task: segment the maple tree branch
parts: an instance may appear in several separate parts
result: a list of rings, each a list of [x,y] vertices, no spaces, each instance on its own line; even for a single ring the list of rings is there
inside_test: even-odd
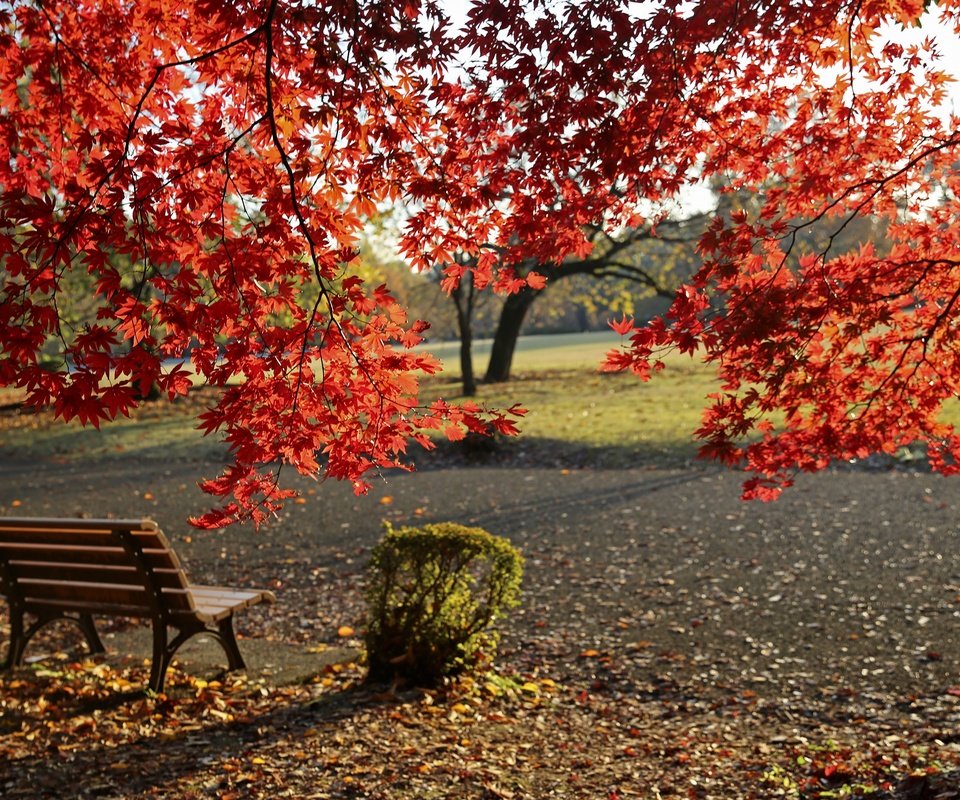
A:
[[[852,99],[851,106],[852,108],[858,101],[855,85],[855,80],[853,50],[852,46],[853,40],[853,28],[855,20],[858,18],[862,5],[862,0],[857,0],[849,13],[847,31],[847,49],[848,71]]]
[[[215,151],[204,157],[192,162],[189,167],[178,171],[171,171],[162,181],[158,181],[156,188],[140,196],[137,201],[137,205],[142,205],[145,201],[153,198],[160,194],[162,190],[174,185],[179,181],[197,171],[212,164],[229,155],[244,139],[248,137],[263,123],[267,121],[267,115],[263,114],[255,119],[245,128],[234,135],[222,149]]]
[[[92,208],[99,196],[120,170],[127,158],[135,136],[135,129],[147,100],[165,70],[170,68],[199,62],[254,38],[263,27],[262,25],[241,38],[194,58],[155,66],[152,76],[138,98],[126,129],[123,150],[114,165],[104,173],[93,189],[82,202],[77,204],[65,222],[65,230],[57,236],[53,252],[50,258],[51,264],[55,263],[65,242],[80,226],[82,220]],[[119,102],[125,102],[99,72],[92,67],[71,47],[61,37],[54,22],[42,3],[37,3],[49,26],[57,47],[61,45],[75,58],[80,65],[106,87]],[[235,140],[231,148],[237,144]]]
[[[320,179],[328,175],[330,160],[335,150],[340,131],[343,108],[343,103],[348,71],[344,69],[340,80],[337,85],[336,111],[334,115],[335,125],[330,138],[330,143],[317,171],[317,175],[310,189],[315,188]],[[355,24],[353,36],[346,49],[348,53],[354,47],[359,35],[359,25]],[[354,3],[354,23],[358,16],[358,9]],[[329,12],[326,19],[329,21]]]
[[[311,334],[311,326],[322,303],[326,304],[329,312],[329,323],[335,326],[347,350],[352,356],[357,367],[378,395],[381,413],[377,414],[376,427],[374,434],[374,447],[380,438],[382,414],[386,399],[383,391],[351,344],[344,330],[336,318],[336,311],[320,267],[316,242],[310,230],[302,209],[293,168],[290,158],[280,138],[276,117],[273,83],[274,44],[272,26],[278,4],[277,0],[271,0],[264,23],[265,39],[265,91],[266,113],[272,142],[278,154],[287,179],[292,209],[302,236],[307,243],[312,266],[318,282],[318,294],[305,329],[301,347],[300,364],[305,363]],[[291,412],[295,412],[298,407],[303,381],[303,368],[298,371]]]
[[[272,26],[275,12],[278,4],[277,0],[271,0],[264,25],[266,34],[265,51],[265,78],[264,82],[266,109],[264,116],[267,120],[272,141],[280,159],[286,176],[291,199],[291,205],[301,234],[307,243],[311,260],[317,277],[321,284],[321,294],[325,292],[316,243],[303,214],[296,185],[296,177],[288,154],[280,139],[276,118],[275,104],[272,84],[274,75],[273,69],[274,49]]]
[[[266,347],[266,336],[255,315],[247,302],[242,288],[238,280],[235,260],[229,242],[225,209],[228,185],[233,182],[229,161],[231,150],[227,150],[224,154],[224,171],[225,175],[220,204],[220,218],[221,234],[220,247],[226,256],[232,278],[239,302],[243,308],[247,318],[256,331],[262,346]]]
[[[852,210],[852,217],[868,206],[892,181],[906,176],[910,171],[935,154],[960,144],[960,135],[956,134],[922,150],[893,171],[876,178],[868,178],[848,186],[834,199],[829,202],[815,215],[797,226],[797,230],[808,228],[824,218],[850,196],[861,190],[870,189],[872,193]],[[932,137],[923,137],[922,141],[927,142],[931,141]],[[848,224],[849,218],[844,224]]]
[[[889,302],[893,300],[912,295],[930,275],[933,270],[939,265],[950,267],[960,267],[960,260],[941,258],[924,258],[904,260],[890,263],[890,269],[886,275],[891,275],[901,271],[903,267],[924,265],[921,273],[907,286],[896,292],[887,293],[879,298]]]
[[[265,117],[268,123],[272,141],[277,152],[286,175],[292,210],[297,220],[299,231],[307,243],[312,267],[318,282],[318,298],[314,306],[310,319],[315,320],[321,299],[325,301],[330,312],[330,318],[334,320],[334,311],[320,267],[316,244],[302,211],[296,185],[296,179],[290,159],[280,139],[276,118],[272,83],[273,79],[273,70],[274,48],[272,26],[277,7],[277,0],[271,0],[264,24],[265,36],[265,78],[264,83],[266,108]],[[301,360],[305,361],[310,335],[310,324],[305,329],[301,352]],[[296,409],[302,377],[298,377],[298,382],[293,407]],[[346,342],[341,329],[341,334]]]
[[[599,268],[593,273],[600,277],[622,279],[647,286],[654,291],[657,296],[669,299],[674,298],[674,291],[666,288],[644,269],[624,262],[611,261]]]
[[[59,126],[61,133],[59,141],[59,158],[62,167],[63,158],[64,130],[65,132],[63,108],[64,102],[63,71],[60,52],[61,39],[47,13],[46,9],[41,6],[41,10],[44,14],[54,34],[57,81],[58,109]],[[64,354],[63,359],[66,367],[66,355],[68,346],[63,329],[62,316],[60,311],[58,293],[53,291],[51,300],[56,316],[56,336],[62,346]],[[59,281],[67,270],[65,265],[62,270],[56,272]],[[25,283],[22,296],[26,296],[26,291],[33,281]],[[72,255],[70,261],[72,262],[76,256]]]
[[[868,408],[905,363],[911,344],[921,343],[921,354],[909,375],[901,382],[900,397],[903,397],[909,384],[924,363],[928,363],[927,355],[929,344],[937,330],[950,315],[960,300],[960,286],[958,286],[942,309],[934,319],[932,325],[926,328],[924,332],[904,341],[904,346],[897,364],[889,373],[887,377],[876,389],[867,407]]]
[[[98,83],[102,84],[115,99],[122,103],[123,99],[111,84],[107,82],[99,72],[87,63],[73,47],[63,40],[55,23],[49,13],[42,0],[37,0],[36,4],[46,20],[49,26],[57,48],[62,46]]]
[[[893,181],[904,176],[912,169],[934,154],[957,144],[956,137],[949,137],[933,146],[923,148],[893,172],[878,178],[865,179],[845,188],[838,197],[831,201],[814,216],[799,223],[792,224],[790,232],[782,239],[789,239],[789,243],[784,251],[777,269],[772,272],[765,282],[748,295],[743,295],[739,304],[733,310],[749,308],[758,302],[757,297],[775,282],[776,278],[785,266],[797,242],[797,234],[823,220],[848,197],[863,189],[869,189],[869,196],[862,200],[843,221],[838,229],[834,230],[829,238],[827,245],[820,254],[821,273],[828,292],[835,295],[834,288],[826,281],[825,267],[826,257],[835,240],[850,223]],[[821,326],[814,324],[805,340],[797,346],[796,352],[803,353]],[[822,312],[821,325],[829,310],[825,307]],[[930,141],[928,136],[923,141]]]

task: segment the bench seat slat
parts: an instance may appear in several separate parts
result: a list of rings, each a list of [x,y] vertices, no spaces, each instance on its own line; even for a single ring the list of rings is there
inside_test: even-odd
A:
[[[216,587],[194,584],[190,584],[188,588],[198,601],[202,599],[206,601],[221,602],[233,605],[241,604],[245,607],[252,603],[266,602],[271,603],[275,601],[275,596],[269,590],[253,589],[237,589],[225,587]]]
[[[147,606],[105,604],[82,600],[70,601],[37,598],[26,600],[23,605],[24,610],[33,613],[41,613],[53,611],[84,613],[114,617],[125,617],[139,619],[150,618],[154,615],[152,609]]]
[[[70,601],[43,599],[28,599],[24,604],[25,610],[35,613],[54,609],[116,617],[143,618],[151,618],[154,614],[149,606],[105,604],[79,600]],[[240,608],[217,605],[198,605],[192,611],[171,609],[170,616],[172,623],[198,621],[206,624],[219,622],[232,614]]]
[[[206,622],[217,622],[239,610],[253,606],[260,602],[272,603],[275,599],[273,593],[266,590],[247,590],[205,586],[191,585],[190,590],[196,604],[196,612],[199,618]]]

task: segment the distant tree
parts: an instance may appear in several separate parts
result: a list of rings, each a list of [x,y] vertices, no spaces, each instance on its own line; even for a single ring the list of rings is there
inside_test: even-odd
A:
[[[512,267],[521,279],[530,275],[543,276],[544,280],[532,281],[528,279],[515,291],[505,296],[498,320],[484,381],[490,384],[509,381],[517,342],[528,314],[535,301],[561,280],[584,276],[605,283],[635,284],[655,296],[671,299],[677,285],[695,271],[695,246],[709,218],[705,214],[677,220],[664,220],[654,233],[653,226],[647,225],[612,235],[598,227],[586,234],[591,247],[588,255],[568,258],[556,264],[522,262]],[[679,245],[686,249],[681,256],[674,248]]]

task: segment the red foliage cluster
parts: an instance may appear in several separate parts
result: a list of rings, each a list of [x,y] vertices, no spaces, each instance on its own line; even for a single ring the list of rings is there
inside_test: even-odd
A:
[[[883,24],[914,24],[925,9],[920,0],[660,2],[651,6],[603,0],[557,6],[537,0],[477,0],[460,32],[434,0],[195,2],[82,0],[40,5],[16,0],[0,12],[0,384],[23,387],[32,402],[94,426],[128,412],[155,385],[172,398],[188,391],[191,371],[225,391],[200,422],[204,430],[224,433],[235,463],[204,487],[226,504],[198,522],[216,526],[247,516],[259,521],[287,496],[270,469],[277,462],[354,481],[361,492],[367,471],[401,464],[409,440],[428,445],[427,430],[511,430],[510,413],[419,402],[417,376],[438,366],[417,349],[424,326],[410,322],[385,287],[368,287],[355,275],[356,244],[366,218],[387,202],[410,209],[401,249],[413,266],[447,265],[448,282],[463,274],[454,254],[471,256],[476,279],[509,292],[544,276],[520,279],[510,265],[532,257],[546,264],[588,250],[585,225],[631,226],[694,179],[722,178],[730,189],[763,190],[766,202],[759,214],[718,218],[702,242],[706,266],[678,295],[668,320],[634,331],[631,348],[608,363],[644,374],[659,347],[698,348],[717,365],[725,384],[700,429],[709,453],[729,462],[743,458],[760,474],[754,495],[789,479],[789,469],[820,467],[828,458],[888,449],[919,438],[929,442],[935,466],[952,470],[960,439],[935,420],[960,371],[952,341],[957,297],[955,203],[956,123],[933,113],[944,101],[945,79],[933,43],[881,45]],[[852,214],[889,218],[890,248],[795,253],[796,234],[815,221],[832,220],[840,230]],[[960,26],[960,7],[944,2],[940,11],[951,29]],[[49,340],[60,341],[53,370],[40,356]],[[765,418],[779,409],[786,424],[775,433]]]
[[[644,377],[661,348],[696,349],[717,367],[723,389],[713,396],[697,434],[704,442],[702,454],[729,463],[744,463],[755,475],[745,484],[745,497],[775,498],[797,470],[818,470],[834,459],[856,459],[922,442],[933,467],[947,474],[960,470],[960,436],[940,419],[943,403],[957,396],[960,367],[956,330],[960,283],[956,162],[960,154],[956,115],[947,113],[950,53],[941,53],[934,38],[915,37],[916,44],[896,44],[930,4],[915,2],[831,4],[830,17],[793,26],[794,39],[777,41],[762,58],[751,57],[764,35],[762,29],[710,57],[717,103],[696,116],[704,176],[727,176],[729,190],[742,189],[765,197],[757,211],[717,218],[700,243],[705,266],[676,296],[667,320],[620,332],[631,335],[629,348],[609,354],[607,369],[631,369]],[[882,245],[869,242],[847,253],[833,243],[858,216],[881,220],[886,230]],[[936,6],[948,38],[960,30],[960,10],[954,2]],[[800,237],[815,225],[830,233],[823,249],[803,249]]]

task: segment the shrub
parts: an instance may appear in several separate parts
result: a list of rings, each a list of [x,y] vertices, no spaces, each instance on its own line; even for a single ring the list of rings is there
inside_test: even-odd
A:
[[[518,604],[523,558],[509,542],[482,529],[447,523],[395,529],[387,523],[384,537],[371,554],[367,590],[368,612],[366,642],[370,680],[384,681],[398,678],[422,685],[434,685],[445,676],[474,670],[493,659],[498,637],[493,625],[509,608]]]

